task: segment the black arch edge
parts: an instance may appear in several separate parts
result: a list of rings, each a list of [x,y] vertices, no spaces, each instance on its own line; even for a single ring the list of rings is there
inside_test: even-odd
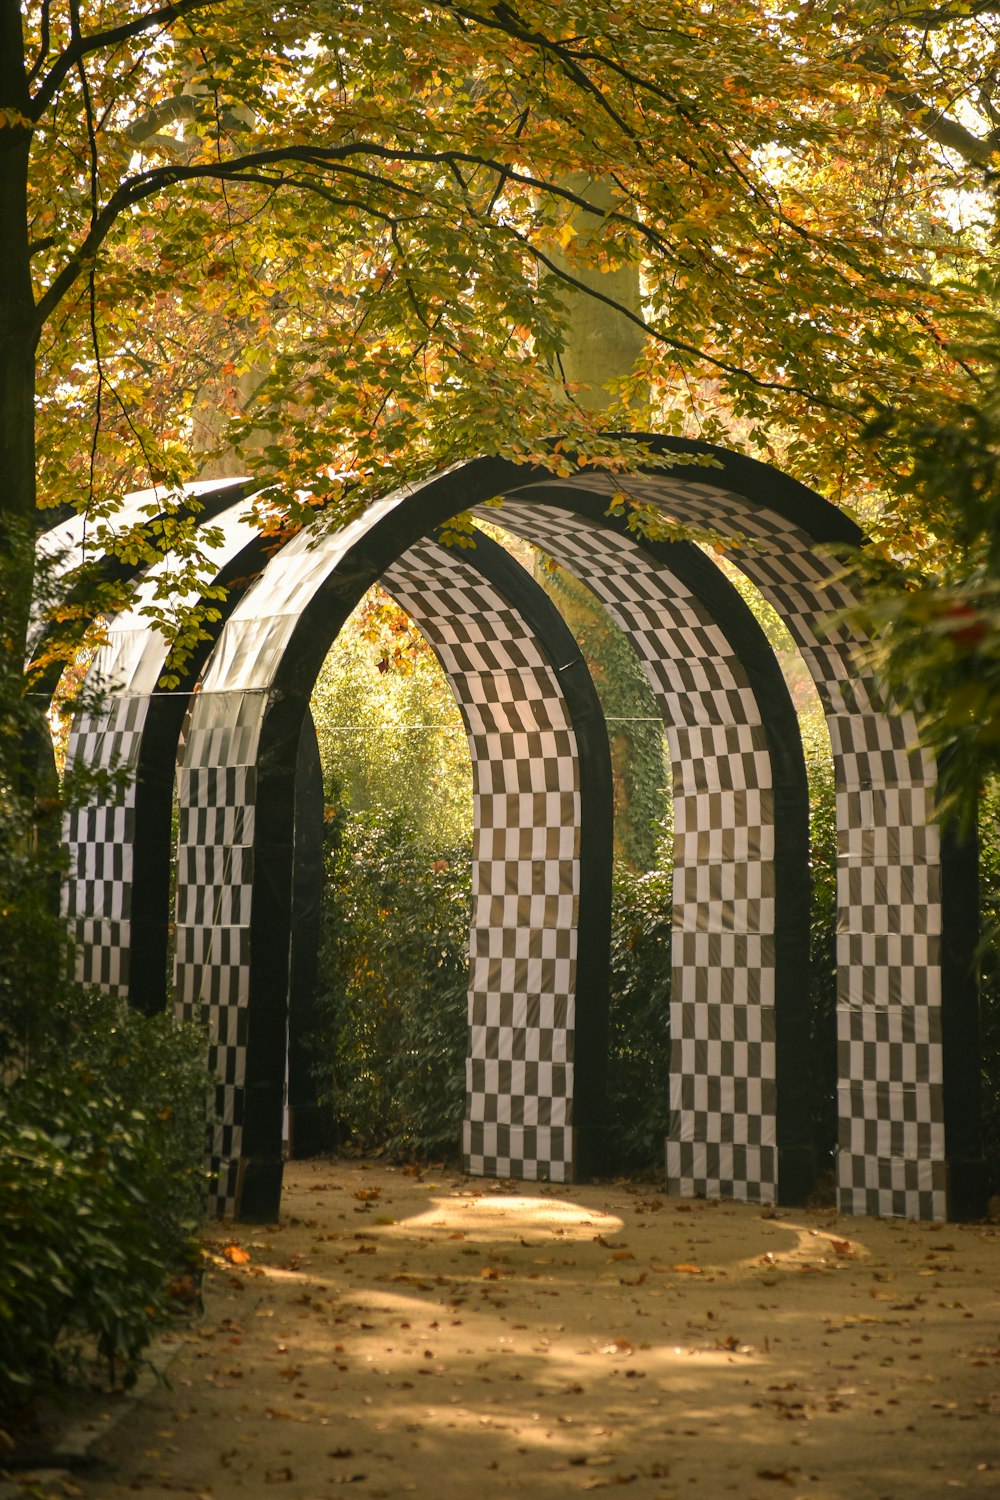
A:
[[[172,832],[172,812],[178,743],[193,692],[225,624],[252,582],[261,574],[274,552],[273,539],[255,537],[236,553],[218,572],[213,583],[228,590],[222,601],[214,601],[220,619],[203,624],[205,638],[194,647],[178,673],[178,685],[151,693],[136,765],[134,812],[133,870],[130,913],[131,948],[128,1003],[147,1016],[164,1011],[167,1001],[168,920]],[[163,670],[172,670],[174,665],[168,657]]]
[[[475,547],[461,553],[462,561],[469,564],[497,589],[525,622],[560,683],[577,742],[581,808],[575,1005],[573,1121],[574,1143],[574,1180],[581,1183],[607,1170],[607,1066],[609,1011],[613,833],[613,792],[610,748],[605,720],[589,670],[576,641],[555,604],[506,550],[482,533],[477,533]]]
[[[287,1002],[285,970],[291,926],[291,897],[293,873],[294,770],[303,716],[325,655],[350,612],[391,563],[410,547],[467,506],[470,481],[478,499],[488,498],[519,477],[518,467],[508,461],[480,459],[419,486],[365,534],[318,587],[293,628],[266,703],[258,745],[254,852],[250,923],[251,963],[243,1114],[242,1165],[235,1215],[244,1222],[270,1222],[279,1214],[282,1178],[282,1103]]]
[[[585,517],[635,545],[689,588],[722,632],[744,672],[759,708],[771,763],[775,818],[775,995],[778,1180],[779,1202],[789,1206],[802,1204],[816,1187],[816,1167],[812,1126],[813,1097],[811,1011],[802,999],[809,995],[810,957],[809,922],[811,883],[809,856],[809,790],[798,720],[780,667],[762,628],[731,582],[697,547],[688,543],[657,543],[631,534],[621,516],[607,516],[602,499],[591,492],[566,500],[566,490],[556,487],[547,490],[545,503]]]
[[[294,839],[295,843],[288,987],[288,1077],[289,1155],[293,1160],[315,1156],[329,1146],[329,1133],[317,1101],[309,1038],[316,1025],[316,997],[324,883],[324,846],[323,829],[325,793],[316,728],[310,711],[303,719],[296,766]]]
[[[868,539],[854,520],[809,487],[760,460],[698,440],[664,435],[631,432],[610,434],[613,438],[638,442],[653,454],[711,458],[713,466],[681,465],[665,470],[654,465],[638,463],[633,471],[647,477],[664,477],[734,492],[753,506],[773,511],[808,534],[817,544],[850,547],[864,546]],[[587,482],[585,470],[579,477],[582,483]]]
[[[775,949],[776,1130],[778,1162],[778,1202],[790,1206],[803,1204],[817,1186],[812,1121],[814,1085],[811,1006],[806,1002],[810,994],[810,916],[811,894],[808,781],[799,724],[786,683],[766,635],[737,590],[707,557],[688,543],[658,545],[654,554],[692,591],[720,629],[745,674],[758,706],[770,757],[774,805]]]

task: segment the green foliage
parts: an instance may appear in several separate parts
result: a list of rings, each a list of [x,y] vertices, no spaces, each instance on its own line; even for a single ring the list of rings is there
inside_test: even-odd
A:
[[[980,291],[966,271],[969,247],[955,232],[957,177],[924,138],[945,132],[952,152],[982,122],[977,163],[990,161],[997,46],[990,16],[935,15],[935,46],[925,47],[902,7],[776,7],[767,0],[719,0],[708,9],[665,0],[638,9],[595,0],[586,11],[545,0],[512,6],[312,1],[288,10],[249,0],[159,7],[112,26],[103,0],[65,8],[11,6],[2,23],[3,230],[8,272],[0,304],[11,453],[18,461],[0,508],[29,515],[36,491],[30,427],[37,420],[37,489],[44,505],[69,497],[106,520],[121,493],[147,482],[170,488],[241,443],[260,480],[276,479],[286,519],[324,503],[334,524],[352,518],[360,501],[458,457],[485,450],[570,467],[543,439],[559,429],[585,461],[613,468],[629,446],[609,439],[557,374],[588,274],[641,269],[643,298],[627,310],[643,354],[610,420],[651,406],[654,425],[716,438],[728,431],[813,483],[837,488],[894,487],[904,446],[893,438],[866,449],[859,436],[876,400],[925,412],[938,409],[956,368],[951,340]],[[176,514],[156,541],[195,563],[196,539]],[[953,84],[967,66],[975,83],[956,101]],[[122,537],[127,553],[149,540]]]
[[[836,935],[837,907],[837,842],[835,786],[829,735],[819,704],[799,718],[809,781],[811,905],[810,928],[810,984],[813,1087],[813,1140],[819,1169],[832,1167],[837,1135],[837,1048],[836,1025],[837,978]]]
[[[183,1032],[165,1017],[147,1019],[105,996],[90,994],[65,999],[50,1015],[55,1030],[43,1052],[7,1091],[0,1107],[0,1330],[6,1357],[0,1375],[0,1411],[8,1410],[92,1348],[105,1360],[110,1378],[134,1379],[144,1348],[166,1311],[166,1281],[187,1256],[202,1204],[204,1128],[207,1093],[203,1037],[192,1029]]]
[[[946,415],[931,419],[921,412],[886,413],[870,432],[875,444],[890,430],[910,444],[913,457],[906,474],[906,487],[920,522],[889,516],[875,540],[853,563],[866,603],[856,612],[859,627],[879,642],[874,656],[896,699],[916,712],[923,742],[943,759],[943,813],[956,815],[965,826],[975,825],[980,787],[1000,770],[1000,417],[1000,322],[985,320],[984,342],[969,352],[970,361],[986,367],[986,378],[964,382]]]
[[[81,790],[70,786],[34,808],[14,780],[0,772],[0,1072],[5,1086],[0,1101],[0,1341],[0,1413],[5,1416],[58,1378],[84,1348],[103,1357],[110,1377],[131,1380],[165,1302],[165,1279],[183,1257],[201,1209],[208,1079],[203,1036],[177,1028],[165,1017],[148,1020],[108,997],[79,990],[68,981],[71,946],[53,900],[60,875],[54,832],[66,798]],[[45,730],[25,700],[8,692],[3,722],[24,732]]]
[[[445,848],[471,838],[472,810],[472,773],[466,733],[455,699],[435,655],[400,608],[380,588],[371,591],[342,629],[318,677],[312,697],[312,708],[328,792],[353,812],[379,810],[403,814],[427,848]]]
[[[669,1102],[672,854],[668,837],[661,837],[655,868],[639,873],[620,862],[616,867],[613,892],[608,1074],[608,1130],[609,1164],[612,1170],[643,1169],[661,1165],[669,1121]]]
[[[316,1068],[322,1101],[330,1106],[340,1134],[366,1148],[427,1155],[454,1155],[457,1150],[465,1095],[464,1063],[467,1039],[468,938],[470,914],[470,848],[459,844],[430,856],[420,833],[401,813],[366,812],[348,815],[332,829],[327,854],[327,898],[321,959],[320,1024],[315,1041]]]

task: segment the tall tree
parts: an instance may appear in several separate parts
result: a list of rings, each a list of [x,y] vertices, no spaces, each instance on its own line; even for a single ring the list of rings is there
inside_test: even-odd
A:
[[[876,484],[892,483],[900,445],[864,449],[859,434],[878,402],[938,409],[954,391],[953,324],[970,299],[934,271],[951,252],[944,233],[927,234],[927,202],[874,223],[865,164],[886,138],[885,106],[896,84],[839,45],[840,22],[822,12],[815,27],[762,0],[721,0],[709,9],[657,0],[639,15],[611,3],[300,0],[177,0],[174,4],[0,0],[0,227],[6,254],[0,293],[0,529],[9,549],[30,522],[36,502],[89,508],[97,535],[125,485],[176,486],[199,463],[193,432],[211,398],[219,443],[253,440],[255,473],[281,482],[279,523],[321,503],[335,522],[377,488],[478,448],[565,465],[544,439],[558,430],[583,461],[616,463],[625,453],[600,427],[629,421],[627,394],[606,412],[562,395],[555,380],[573,297],[607,298],[642,338],[656,389],[655,423],[711,422],[702,393],[737,419],[750,442],[823,487],[853,466]],[[30,574],[23,561],[3,600],[2,641],[10,663],[19,662]],[[592,273],[628,263],[641,267],[641,301],[605,291]],[[159,527],[156,545],[197,550],[181,512]],[[108,530],[107,544],[134,549],[150,542]],[[894,129],[922,141],[911,120]]]

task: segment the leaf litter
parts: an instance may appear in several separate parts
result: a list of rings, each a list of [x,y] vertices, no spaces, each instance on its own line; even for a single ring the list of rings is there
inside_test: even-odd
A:
[[[935,1499],[951,1485],[985,1496],[995,1494],[1000,1453],[994,1434],[1000,1399],[1000,1274],[995,1241],[978,1226],[920,1242],[921,1230],[885,1221],[837,1220],[829,1213],[659,1198],[643,1184],[572,1187],[431,1180],[425,1171],[341,1160],[288,1163],[283,1220],[258,1240],[207,1234],[203,1323],[172,1336],[167,1385],[153,1387],[97,1445],[101,1472],[64,1474],[86,1500],[173,1500],[178,1491],[215,1500],[245,1500],[256,1488],[294,1500],[318,1500],[331,1487],[363,1484],[365,1496],[467,1494],[561,1499],[568,1490],[638,1487],[643,1500],[781,1491],[810,1500]],[[354,1208],[368,1214],[364,1235],[348,1232]],[[71,1493],[47,1481],[24,1496]]]

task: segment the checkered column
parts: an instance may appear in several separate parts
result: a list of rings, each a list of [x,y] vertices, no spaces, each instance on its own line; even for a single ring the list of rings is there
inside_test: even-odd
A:
[[[640,498],[654,499],[680,518],[750,535],[759,545],[732,555],[786,622],[815,681],[827,715],[836,775],[838,843],[838,1195],[843,1212],[943,1220],[947,1211],[941,1024],[941,886],[939,838],[933,818],[936,769],[930,759],[914,749],[917,729],[910,715],[889,712],[871,676],[858,660],[858,642],[831,618],[856,602],[836,580],[836,564],[817,550],[813,538],[774,512],[750,506],[741,497],[695,484],[631,478],[625,487]]]
[[[109,779],[87,806],[75,808],[67,815],[62,836],[68,855],[68,871],[62,888],[62,909],[77,943],[76,980],[123,997],[128,995],[132,869],[134,856],[135,794],[134,780],[147,704],[146,698],[111,697],[98,715],[78,717],[71,730],[66,766],[108,772]]]
[[[774,812],[770,759],[755,697],[726,638],[688,587],[629,540],[565,511],[508,498],[498,516],[504,527],[537,543],[590,586],[633,643],[661,706],[673,767],[675,846],[671,1006],[671,1127],[666,1149],[668,1187],[683,1195],[723,1196],[771,1203],[777,1194],[774,901]]]
[[[179,822],[176,874],[176,916],[173,985],[176,1017],[208,1027],[210,1070],[218,1077],[211,1157],[212,1179],[208,1209],[221,1217],[234,1213],[238,1200],[247,1050],[250,970],[250,924],[256,784],[256,752],[263,710],[263,695],[251,692],[196,694],[180,752],[178,778]]]
[[[463,1129],[463,1163],[470,1174],[570,1182],[574,1175],[573,1062],[579,873],[580,800],[576,742],[558,680],[521,618],[456,551],[429,544],[414,547],[385,573],[382,581],[432,644],[450,681],[466,723],[473,765],[475,809],[466,1118]]]

